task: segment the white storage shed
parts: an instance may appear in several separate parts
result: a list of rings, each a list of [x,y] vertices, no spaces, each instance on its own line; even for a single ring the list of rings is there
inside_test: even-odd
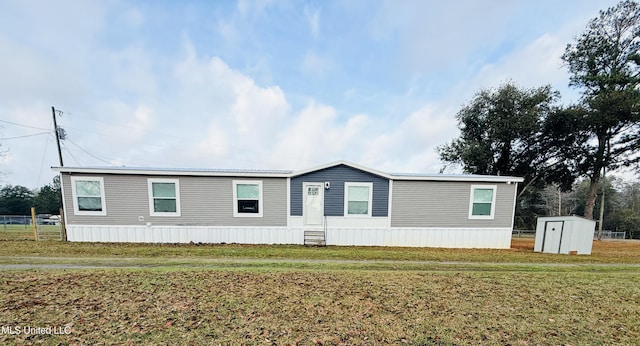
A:
[[[587,255],[591,254],[595,227],[595,221],[576,216],[555,216],[551,217],[538,217],[537,224],[534,251],[538,252],[560,254],[582,254]]]

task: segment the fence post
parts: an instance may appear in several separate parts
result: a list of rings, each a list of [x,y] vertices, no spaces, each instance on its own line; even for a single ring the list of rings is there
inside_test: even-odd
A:
[[[38,240],[37,231],[37,223],[36,216],[35,207],[31,207],[31,212],[32,222],[34,233],[34,240],[36,241]]]
[[[67,241],[66,224],[65,216],[63,208],[60,208],[59,211],[60,217],[61,237],[63,241]]]

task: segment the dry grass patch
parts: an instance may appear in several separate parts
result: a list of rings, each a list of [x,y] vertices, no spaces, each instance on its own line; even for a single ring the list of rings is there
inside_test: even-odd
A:
[[[3,271],[0,283],[0,321],[3,326],[60,326],[70,328],[70,335],[0,335],[2,344],[84,345],[89,344],[168,344],[199,345],[203,344],[352,345],[388,344],[445,345],[634,344],[640,336],[640,274],[620,272],[551,272],[547,273],[485,272],[251,271],[239,270],[85,270],[81,271]]]
[[[552,255],[533,252],[533,239],[513,239],[511,249],[459,249],[425,248],[371,247],[346,247],[330,246],[321,248],[292,245],[188,244],[150,244],[128,243],[77,243],[54,241],[3,240],[0,249],[0,257],[67,257],[71,258],[82,257],[140,258],[219,258],[296,259],[394,261],[476,262],[507,263],[571,263],[575,264],[606,263],[627,263],[640,264],[640,241],[594,241],[593,255],[583,256]]]

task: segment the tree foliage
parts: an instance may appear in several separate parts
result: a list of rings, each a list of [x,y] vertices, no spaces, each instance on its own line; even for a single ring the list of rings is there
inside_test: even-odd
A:
[[[510,175],[522,177],[526,180],[520,186],[521,192],[528,186],[556,182],[569,189],[574,179],[569,169],[559,161],[554,161],[548,146],[548,141],[542,139],[544,124],[549,115],[556,111],[555,103],[560,95],[549,86],[531,89],[521,89],[509,81],[496,89],[482,90],[456,114],[461,134],[449,144],[437,147],[441,160],[447,163],[461,165],[465,173],[497,175]]]
[[[61,207],[61,191],[59,177],[56,176],[52,184],[43,186],[38,190],[33,199],[33,204],[35,207],[37,212],[41,214],[58,214]]]
[[[7,185],[0,189],[0,214],[11,215],[29,215],[32,204],[33,192],[24,186],[17,186]]]
[[[590,186],[586,197],[585,216],[592,219],[597,188],[603,169],[614,170],[622,166],[637,164],[640,160],[640,53],[640,7],[635,1],[623,1],[616,6],[600,12],[599,16],[588,23],[586,30],[575,42],[567,46],[562,58],[566,63],[571,74],[571,85],[580,88],[582,92],[581,103],[574,107],[574,112],[564,114],[566,122],[568,116],[574,116],[569,121],[577,126],[573,133],[583,133],[588,139],[576,140],[572,138],[565,140],[577,149],[564,157],[576,161],[577,173],[590,177]],[[569,132],[564,133],[569,136],[574,136]],[[555,133],[561,137],[562,133]]]
[[[55,177],[52,184],[46,185],[33,191],[23,186],[18,186],[6,185],[0,189],[0,214],[9,215],[30,215],[30,208],[35,206],[37,214],[58,214],[62,204],[61,187],[59,177]]]

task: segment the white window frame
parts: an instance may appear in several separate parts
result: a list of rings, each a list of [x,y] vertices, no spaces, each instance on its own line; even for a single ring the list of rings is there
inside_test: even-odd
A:
[[[259,180],[232,180],[233,198],[233,217],[263,217],[263,213],[265,209],[263,194],[263,181]],[[258,205],[258,213],[242,213],[238,212],[238,206],[237,185],[258,185],[259,190]]]
[[[468,219],[481,219],[490,220],[494,219],[495,215],[495,210],[497,190],[497,185],[471,185],[470,189],[469,208],[469,214]],[[489,189],[493,190],[491,206],[490,215],[473,215],[474,194],[476,189]]]
[[[104,184],[104,180],[103,177],[74,176],[71,176],[71,180],[72,194],[74,209],[74,215],[81,215],[102,216],[107,216],[106,203]],[[79,210],[78,197],[85,197],[83,196],[78,196],[76,188],[76,181],[97,181],[100,185],[101,211],[93,211]]]
[[[345,182],[344,187],[344,217],[367,218],[372,217],[373,193],[373,182]],[[368,210],[367,214],[348,214],[348,205],[349,199],[348,192],[350,186],[359,187],[368,187],[369,189],[368,206]]]
[[[159,216],[174,217],[181,216],[180,190],[179,179],[155,178],[147,178],[148,186],[149,216]],[[176,198],[176,212],[156,212],[154,206],[153,183],[173,183],[175,186]]]

